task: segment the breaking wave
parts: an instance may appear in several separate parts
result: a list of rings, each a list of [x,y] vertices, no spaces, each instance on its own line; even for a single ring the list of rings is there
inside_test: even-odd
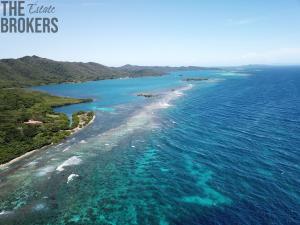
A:
[[[82,161],[78,156],[74,156],[70,158],[65,161],[59,166],[56,169],[56,171],[60,171],[59,172],[63,171],[65,167],[68,167],[74,165],[79,165]]]

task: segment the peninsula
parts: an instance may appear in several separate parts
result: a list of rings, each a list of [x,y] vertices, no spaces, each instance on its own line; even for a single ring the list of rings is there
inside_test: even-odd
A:
[[[78,62],[68,62],[56,61],[36,56],[27,56],[17,59],[0,59],[0,165],[31,151],[53,143],[57,143],[71,134],[87,125],[92,120],[94,116],[93,112],[78,112],[73,115],[71,125],[68,117],[62,113],[55,113],[52,108],[72,104],[77,104],[89,101],[93,99],[78,99],[53,96],[45,93],[24,89],[32,86],[54,84],[70,82],[80,82],[129,77],[160,76],[175,71],[213,69],[202,67],[181,67],[143,66],[127,65],[119,67],[110,67],[91,62],[86,63]],[[156,97],[154,94],[141,93],[137,95],[147,98]]]
[[[72,124],[66,115],[62,113],[55,113],[52,108],[72,104],[77,104],[92,101],[92,99],[78,99],[54,96],[41,92],[34,91],[15,88],[11,89],[0,89],[0,164],[6,163],[13,159],[31,151],[54,143],[57,143],[86,126],[91,122],[94,116],[94,112],[82,112],[74,113],[73,115]]]

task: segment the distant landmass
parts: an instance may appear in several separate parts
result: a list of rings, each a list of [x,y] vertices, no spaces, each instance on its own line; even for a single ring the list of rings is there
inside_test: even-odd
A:
[[[53,143],[57,143],[70,135],[75,131],[87,125],[93,119],[93,112],[75,112],[72,117],[72,122],[64,113],[55,113],[52,108],[70,104],[76,104],[91,101],[93,99],[77,99],[53,96],[46,93],[24,89],[27,87],[56,83],[73,82],[79,82],[127,77],[157,76],[166,74],[172,71],[209,69],[204,67],[162,67],[140,66],[127,65],[120,67],[108,67],[97,63],[65,62],[61,62],[35,56],[27,56],[17,59],[4,59],[0,60],[0,164],[8,162],[13,159],[31,151]]]
[[[4,59],[0,60],[0,88],[21,87],[28,87],[38,85],[44,85],[53,83],[76,82],[92,81],[97,80],[112,79],[126,77],[158,76],[163,75],[172,71],[189,70],[198,70],[211,69],[213,68],[201,67],[171,67],[149,66],[143,66],[127,65],[120,67],[110,67],[91,62],[87,63],[77,62],[66,62],[56,61],[36,56],[27,56],[17,59]]]

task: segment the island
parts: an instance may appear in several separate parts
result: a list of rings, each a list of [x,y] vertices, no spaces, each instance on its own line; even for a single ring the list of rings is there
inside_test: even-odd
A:
[[[137,96],[148,98],[151,98],[159,96],[158,95],[158,94],[144,93],[138,93]]]
[[[24,154],[51,144],[59,143],[62,140],[83,128],[92,122],[94,117],[94,112],[78,112],[73,114],[71,122],[66,114],[54,112],[53,108],[72,104],[76,104],[93,101],[90,99],[79,99],[53,96],[49,94],[42,92],[18,88],[10,88],[8,89],[0,89],[0,164],[6,163]]]
[[[188,81],[186,82],[193,81],[205,81],[209,80],[209,78],[197,77],[193,77],[191,78],[186,78],[182,80],[184,81]]]

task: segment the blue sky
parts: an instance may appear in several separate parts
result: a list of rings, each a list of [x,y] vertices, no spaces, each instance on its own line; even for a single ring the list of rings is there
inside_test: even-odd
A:
[[[0,58],[14,58],[26,55],[36,55],[57,60],[70,61],[92,61],[112,66],[117,66],[125,64],[148,65],[193,65],[204,66],[254,64],[300,64],[300,0],[254,0],[248,1],[238,0],[86,0],[39,0],[35,2],[55,5],[59,22],[59,32],[55,34],[0,34]]]

